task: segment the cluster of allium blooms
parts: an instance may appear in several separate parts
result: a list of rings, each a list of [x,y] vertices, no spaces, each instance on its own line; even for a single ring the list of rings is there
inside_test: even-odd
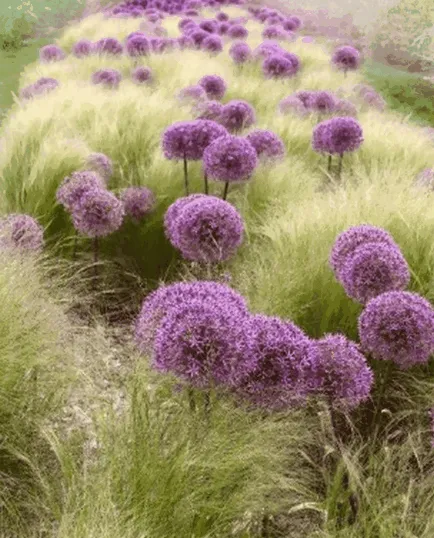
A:
[[[88,155],[86,162],[87,169],[97,172],[104,180],[106,184],[112,176],[113,172],[113,164],[110,158],[103,153],[95,152]]]
[[[179,308],[192,300],[207,302],[210,304],[219,303],[227,304],[232,310],[236,310],[240,315],[247,315],[248,311],[246,302],[244,298],[228,286],[226,285],[208,281],[198,281],[196,282],[181,282],[169,285],[162,286],[147,296],[142,305],[141,310],[135,324],[135,340],[138,347],[144,354],[151,354],[153,350],[155,337],[157,331],[163,318],[170,310]]]
[[[175,220],[171,211],[171,218],[167,218],[168,226],[166,233],[173,246],[180,250],[183,257],[188,260],[204,263],[218,263],[226,260],[233,256],[242,242],[244,229],[243,222],[237,210],[230,203],[213,196],[202,196],[186,202],[179,210],[179,204],[177,207]]]
[[[232,38],[233,39],[246,39],[248,36],[248,31],[243,25],[239,24],[235,24],[231,26],[230,27],[227,32],[228,37]]]
[[[202,40],[200,48],[202,50],[212,54],[216,54],[222,52],[223,48],[223,41],[219,36],[215,35],[210,35]]]
[[[316,342],[317,353],[315,367],[315,376],[319,383],[318,392],[323,394],[334,406],[350,408],[355,407],[368,398],[373,384],[373,373],[358,346],[342,335],[336,334],[329,334]]]
[[[280,54],[273,54],[266,57],[264,61],[262,67],[263,73],[266,78],[288,78],[293,76],[297,73],[298,65],[296,62]]]
[[[332,63],[339,69],[344,71],[345,73],[349,70],[355,70],[359,67],[360,63],[360,54],[358,50],[353,47],[349,46],[344,46],[335,50],[332,57]]]
[[[343,114],[350,116],[357,115],[357,111],[354,105],[350,102],[344,99],[340,99],[330,91],[318,90],[301,90],[283,99],[279,104],[279,109],[282,114],[291,113],[296,113],[300,115],[306,115],[311,113],[330,114],[336,113]]]
[[[219,121],[221,113],[223,109],[223,104],[217,101],[211,100],[209,101],[201,102],[197,103],[194,108],[194,112],[196,113],[198,119],[204,119],[211,120],[217,122]]]
[[[89,237],[95,238],[107,236],[119,229],[122,224],[125,213],[123,203],[112,193],[104,189],[93,189],[88,191],[81,197],[79,202],[73,207],[72,218],[75,229],[79,232]]]
[[[129,216],[133,219],[138,222],[153,211],[156,201],[153,193],[148,187],[129,187],[122,191],[120,198],[124,206],[125,214]]]
[[[254,109],[248,102],[241,100],[233,100],[225,104],[221,113],[219,122],[231,133],[235,133],[247,128],[256,123],[256,117]]]
[[[336,117],[329,120],[326,120],[318,124],[314,129],[312,139],[312,146],[315,151],[331,154],[337,154],[342,155],[347,152],[352,152],[358,149],[361,145],[363,141],[363,132],[359,123],[353,117]]]
[[[401,369],[406,369],[415,365],[427,362],[434,351],[434,310],[429,302],[417,294],[404,291],[391,291],[377,296],[369,302],[359,318],[358,326],[360,339],[363,351],[370,354],[377,359],[394,361]]]
[[[263,30],[262,35],[263,39],[271,39],[286,40],[293,37],[292,32],[287,32],[282,26],[278,25],[271,25]]]
[[[59,82],[55,79],[50,77],[42,77],[33,84],[27,86],[21,90],[20,95],[21,99],[30,99],[34,97],[39,95],[43,95],[50,92],[55,89],[59,86]]]
[[[198,83],[205,91],[208,98],[214,100],[220,100],[224,97],[227,87],[226,83],[223,78],[218,75],[206,75],[200,79]]]
[[[156,13],[161,19],[165,13],[173,14],[183,14],[186,16],[198,16],[197,9],[201,7],[220,7],[224,5],[241,5],[243,0],[203,0],[199,3],[182,0],[127,0],[107,10],[106,15],[110,17],[150,17],[154,19]]]
[[[268,40],[263,42],[254,50],[253,54],[256,59],[261,59],[266,58],[271,55],[278,54],[282,54],[286,52],[280,45],[277,41],[272,40]]]
[[[179,215],[183,210],[185,206],[198,199],[203,198],[207,195],[204,194],[194,194],[179,198],[169,206],[165,214],[164,219],[164,228],[166,237],[170,240],[171,238],[175,236],[175,232],[176,222]]]
[[[286,152],[284,143],[273,131],[256,129],[248,134],[246,137],[254,148],[260,160],[278,159],[284,157]]]
[[[142,35],[137,34],[128,38],[125,45],[126,49],[128,55],[132,57],[145,56],[149,54],[150,50],[149,40],[147,38],[144,34]]]
[[[154,82],[154,78],[152,70],[148,67],[143,66],[139,66],[134,68],[131,74],[132,80],[137,84],[151,84]]]
[[[81,199],[91,191],[105,189],[106,184],[102,176],[94,171],[79,171],[71,173],[71,176],[67,176],[59,187],[56,194],[56,198],[59,203],[64,206],[67,211],[72,212],[76,206],[80,203]]]
[[[178,98],[182,101],[202,101],[207,99],[207,95],[205,89],[198,84],[196,85],[192,85],[182,89],[178,94]]]
[[[96,71],[92,75],[91,80],[93,84],[97,85],[101,85],[107,88],[117,89],[122,79],[122,75],[118,70],[107,68]]]
[[[72,48],[72,53],[75,57],[80,58],[86,57],[90,55],[93,51],[94,44],[89,40],[87,39],[81,39],[74,44]]]
[[[232,44],[229,50],[229,54],[233,61],[237,64],[244,64],[252,58],[252,53],[251,49],[247,43],[240,41],[241,42],[236,42]]]
[[[300,99],[296,97],[291,95],[281,100],[278,105],[278,109],[281,114],[286,114],[290,113],[299,115],[304,116],[310,112],[308,110]]]
[[[65,59],[65,54],[63,50],[58,46],[53,44],[48,45],[44,46],[40,49],[39,54],[40,61],[44,63],[59,61]]]
[[[103,38],[99,40],[95,43],[94,48],[95,52],[100,54],[121,55],[123,52],[123,47],[121,43],[115,38],[107,37],[108,38]]]
[[[33,251],[37,252],[41,250],[43,246],[43,228],[36,220],[29,216],[24,214],[9,214],[6,218],[0,219],[0,248],[5,249],[17,249],[25,251]]]
[[[415,182],[415,186],[428,189],[430,190],[434,190],[434,168],[427,168],[423,170],[417,175]]]

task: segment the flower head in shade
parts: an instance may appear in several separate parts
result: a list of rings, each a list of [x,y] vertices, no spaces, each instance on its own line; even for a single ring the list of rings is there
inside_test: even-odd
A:
[[[164,219],[164,228],[166,237],[171,241],[174,246],[177,247],[176,242],[176,223],[179,215],[183,210],[185,206],[198,199],[206,197],[207,195],[198,193],[183,197],[179,198],[169,206],[165,214]]]
[[[191,201],[181,209],[174,224],[171,228],[172,234],[170,238],[173,245],[180,250],[183,257],[188,260],[205,263],[218,263],[226,260],[233,256],[243,240],[244,227],[242,219],[238,212],[230,203],[213,196],[204,196]]]
[[[240,137],[226,135],[226,136],[217,139],[207,147],[203,154],[203,163],[205,172],[210,179],[227,182],[241,182],[246,181],[250,178],[258,163],[256,151],[249,141]]]
[[[81,171],[79,172],[74,172],[69,176],[66,177],[58,189],[56,195],[57,201],[64,206],[67,211],[72,211],[74,207],[78,205],[84,195],[91,191],[105,189],[106,185],[103,178],[97,173],[93,171]]]
[[[39,95],[43,95],[50,92],[55,89],[59,86],[59,82],[55,79],[50,77],[42,77],[34,83],[22,89],[19,96],[23,99],[30,99],[34,97]]]
[[[265,39],[273,39],[284,40],[288,38],[289,37],[288,32],[287,32],[279,25],[271,25],[264,29],[262,33],[262,37]]]
[[[315,92],[312,92],[307,102],[308,106],[311,110],[322,113],[328,113],[333,112],[336,106],[336,99],[332,93],[327,91],[319,91]]]
[[[198,115],[198,119],[204,119],[211,120],[217,122],[219,121],[221,113],[223,109],[223,105],[218,101],[211,100],[209,101],[201,102],[196,105],[195,111]]]
[[[207,94],[203,87],[198,84],[197,85],[193,85],[182,89],[178,94],[178,98],[183,101],[202,101],[207,99]]]
[[[109,235],[119,229],[122,224],[124,218],[125,212],[123,204],[114,194],[104,189],[93,189],[84,193],[80,200],[72,209],[72,218],[74,226],[78,232],[89,237],[103,237]]]
[[[264,60],[262,68],[265,78],[287,78],[292,76],[296,73],[296,69],[291,61],[280,54],[274,54],[269,56]]]
[[[48,45],[44,46],[40,49],[39,54],[40,61],[44,63],[59,61],[65,59],[65,54],[61,48],[53,44]]]
[[[339,274],[346,293],[350,297],[365,305],[373,297],[382,293],[395,290],[403,290],[409,285],[410,275],[408,264],[397,246],[384,242],[360,244],[346,260]]]
[[[312,146],[318,151],[317,147],[321,147],[320,151],[324,151],[331,154],[341,154],[354,151],[359,148],[363,141],[363,132],[359,123],[353,117],[336,117],[320,123],[314,129]]]
[[[150,47],[148,39],[144,36],[137,34],[127,39],[126,44],[126,50],[129,56],[134,57],[143,56],[148,55],[150,51]]]
[[[418,187],[427,189],[432,190],[434,190],[434,168],[427,168],[423,170],[417,175],[415,182],[415,185]]]
[[[91,79],[94,85],[101,85],[105,87],[110,88],[117,89],[121,81],[122,77],[121,73],[118,70],[107,68],[96,71],[93,74]]]
[[[155,197],[152,191],[146,187],[128,187],[122,191],[120,198],[124,205],[125,213],[136,221],[140,221],[154,209],[155,203]]]
[[[178,24],[178,28],[182,31],[188,26],[192,27],[196,27],[196,24],[192,18],[186,17],[180,20]]]
[[[345,99],[337,99],[335,102],[334,109],[333,113],[334,112],[341,116],[351,116],[356,117],[358,114],[356,106],[350,101]]]
[[[329,334],[316,342],[317,352],[317,358],[315,375],[319,382],[318,392],[325,395],[327,399],[333,406],[353,408],[369,398],[374,379],[373,373],[367,363],[366,359],[356,344],[340,334]]]
[[[283,54],[283,50],[277,41],[271,40],[267,40],[260,44],[254,51],[254,57],[258,59],[267,57],[271,55],[278,54]]]
[[[122,55],[123,51],[123,47],[121,43],[117,39],[108,37],[109,38],[103,38],[99,40],[95,43],[95,51],[100,54]]]
[[[285,153],[285,147],[283,142],[273,131],[256,129],[248,134],[246,137],[256,151],[257,155],[259,159],[278,159],[284,157]]]
[[[200,49],[207,52],[216,54],[223,50],[223,43],[221,38],[217,35],[210,34],[201,42]]]
[[[232,44],[229,50],[229,54],[234,62],[234,63],[238,64],[242,64],[248,61],[252,58],[252,52],[248,44],[242,41],[240,41]]]
[[[252,341],[253,355],[257,357],[257,366],[236,390],[239,395],[259,406],[277,410],[296,404],[316,388],[317,383],[314,375],[317,358],[316,346],[296,325],[289,321],[263,315],[254,315],[251,322],[253,330]]]
[[[217,30],[218,25],[216,21],[212,20],[204,20],[199,23],[199,28],[211,34],[216,32]]]
[[[218,75],[206,75],[200,79],[198,83],[205,91],[209,99],[218,100],[222,99],[226,91],[227,87],[226,83],[223,78]]]
[[[171,373],[197,387],[206,388],[222,385],[228,387],[237,386],[249,373],[255,367],[256,359],[251,353],[249,322],[250,318],[223,301],[205,301],[188,298],[187,302],[177,308],[171,308],[162,321],[156,334],[152,366],[160,371]]]
[[[239,24],[234,24],[228,29],[227,34],[230,38],[235,39],[246,39],[248,36],[248,31],[243,25]]]
[[[228,32],[230,27],[231,27],[229,23],[227,22],[221,22],[218,27],[218,34],[221,35],[227,35]]]
[[[296,26],[295,30],[297,30],[301,28],[302,27],[302,23],[301,19],[297,16],[294,15],[289,18]]]
[[[89,155],[87,159],[86,163],[87,169],[97,172],[107,183],[111,177],[113,173],[113,164],[110,158],[103,153],[94,152]]]
[[[350,70],[354,70],[358,68],[360,64],[360,54],[358,50],[353,47],[349,46],[344,46],[337,49],[334,53],[332,57],[332,62],[337,68],[345,71]]]
[[[85,39],[81,39],[75,43],[72,49],[72,53],[75,57],[80,58],[86,57],[90,55],[92,53],[93,49],[93,43],[89,40]]]
[[[417,294],[404,291],[391,291],[377,296],[369,302],[360,316],[358,323],[359,334],[363,351],[371,354],[375,359],[391,360],[397,364],[400,368],[405,369],[418,364],[426,363],[434,351],[434,310],[429,302]]]
[[[152,84],[154,80],[153,71],[148,67],[143,66],[139,66],[134,68],[131,74],[132,80],[137,84]]]
[[[396,243],[390,233],[383,229],[367,224],[363,224],[350,227],[337,236],[331,251],[329,259],[330,266],[338,280],[340,280],[340,272],[344,266],[348,258],[352,257],[355,250],[361,245],[372,243],[386,243],[395,247]]]
[[[153,349],[155,334],[163,318],[170,310],[187,304],[193,300],[197,300],[214,304],[224,304],[230,306],[232,310],[237,310],[240,315],[248,316],[247,304],[243,297],[227,285],[209,281],[196,281],[194,282],[179,282],[174,284],[162,286],[148,295],[143,303],[135,325],[135,341],[139,349],[144,353],[151,354]]]
[[[209,35],[209,33],[199,29],[190,32],[188,36],[192,39],[194,43],[196,48],[198,49],[200,48],[202,43]]]
[[[324,121],[315,126],[312,135],[312,147],[314,151],[322,153],[327,153],[331,154],[329,137],[330,135],[330,130],[328,124]]]
[[[282,27],[285,31],[292,32],[293,32],[298,29],[298,27],[296,23],[291,16],[290,18],[288,18],[281,23]]]
[[[291,95],[279,101],[278,109],[282,114],[286,114],[291,113],[303,116],[307,115],[308,111],[302,101],[298,98],[292,95]]]
[[[183,35],[177,38],[177,44],[180,50],[191,49],[195,48],[195,44],[193,40],[190,36],[186,35]]]
[[[18,249],[26,251],[40,251],[43,246],[43,228],[36,220],[28,215],[22,214],[11,214],[0,220],[0,248]]]
[[[221,22],[227,21],[229,20],[229,16],[225,13],[223,12],[219,12],[218,14],[217,12],[216,18],[215,16],[216,20],[217,20]]]
[[[220,122],[225,126],[228,131],[232,133],[240,131],[249,127],[256,123],[256,116],[253,107],[245,101],[241,100],[233,100],[225,104],[221,113]]]

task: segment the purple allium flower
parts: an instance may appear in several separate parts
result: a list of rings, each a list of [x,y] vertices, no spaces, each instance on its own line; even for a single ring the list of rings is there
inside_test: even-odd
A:
[[[129,56],[133,57],[144,56],[148,55],[150,51],[150,47],[148,39],[144,36],[139,35],[135,35],[126,40],[126,50]]]
[[[220,100],[224,97],[227,87],[226,83],[223,78],[217,75],[206,75],[199,80],[198,84],[204,89],[206,93],[208,98],[214,100]]]
[[[50,92],[55,89],[59,86],[59,82],[55,79],[50,77],[42,77],[33,84],[26,87],[21,90],[20,95],[21,99],[30,99],[38,95],[42,95]]]
[[[346,71],[350,70],[354,70],[358,68],[360,64],[360,54],[358,50],[350,46],[344,46],[337,49],[334,53],[332,57],[332,63],[339,69]]]
[[[199,28],[211,34],[216,32],[217,30],[218,25],[216,21],[212,20],[204,20],[199,23]]]
[[[164,219],[164,226],[165,234],[168,240],[172,242],[176,248],[177,245],[174,242],[174,238],[176,241],[176,235],[175,231],[176,227],[176,222],[179,215],[186,205],[200,198],[206,197],[207,195],[197,193],[199,194],[191,194],[191,195],[179,198],[173,203],[169,206],[165,214]]]
[[[226,22],[221,22],[218,27],[218,31],[219,35],[227,35],[228,32],[230,27],[230,24]]]
[[[371,242],[359,245],[347,258],[339,273],[346,295],[365,305],[373,297],[385,292],[403,290],[409,285],[410,275],[408,264],[397,246],[384,242]]]
[[[307,102],[310,109],[321,113],[328,113],[333,112],[336,106],[336,99],[332,93],[328,91],[319,91],[315,92],[311,92],[310,97]]]
[[[200,49],[202,43],[209,35],[208,33],[202,30],[198,29],[199,30],[192,31],[189,35],[189,36],[193,41],[197,49]]]
[[[231,26],[228,30],[227,34],[230,38],[235,39],[246,39],[248,36],[248,31],[243,25],[239,24],[236,24]]]
[[[233,43],[229,50],[229,54],[234,62],[237,64],[242,64],[248,61],[252,58],[252,52],[248,44],[242,41]]]
[[[228,387],[237,386],[256,365],[256,359],[251,353],[249,317],[224,302],[210,302],[202,300],[189,300],[177,308],[172,308],[163,319],[157,331],[152,366],[160,371],[171,373],[200,388],[209,388],[221,385]]]
[[[323,151],[332,154],[341,154],[354,151],[359,148],[363,141],[363,132],[359,123],[353,117],[336,117],[320,123],[316,126],[313,133],[312,144],[313,148],[317,151]]]
[[[315,375],[319,382],[318,392],[324,394],[331,405],[341,407],[353,408],[369,398],[374,379],[373,373],[367,363],[366,359],[359,349],[358,345],[339,334],[328,334],[316,342],[317,352],[317,358]]]
[[[140,221],[153,210],[156,202],[153,192],[148,187],[129,187],[122,191],[120,198],[124,205],[125,213],[136,221]]]
[[[294,113],[302,116],[307,114],[308,110],[300,99],[292,95],[281,100],[278,106],[279,111],[283,114]]]
[[[293,15],[295,16],[291,16],[290,19],[296,26],[295,29],[296,30],[300,29],[302,25],[302,23],[301,19],[297,16]]]
[[[360,316],[358,323],[359,334],[364,353],[371,353],[374,358],[394,361],[402,370],[418,364],[426,363],[434,351],[434,310],[429,302],[417,294],[404,291],[391,291],[377,296],[369,302]]]
[[[256,123],[256,116],[253,107],[245,101],[241,100],[233,100],[225,104],[221,113],[220,122],[225,126],[228,131],[232,133],[240,131],[249,127]]]
[[[104,189],[93,189],[84,193],[76,205],[73,206],[72,215],[73,224],[77,231],[89,237],[103,237],[109,235],[119,229],[122,224],[124,218],[125,212],[123,204],[114,194]]]
[[[199,12],[195,9],[189,9],[185,11],[185,15],[188,17],[194,17],[199,15]]]
[[[216,20],[220,21],[221,22],[225,22],[229,20],[229,16],[227,14],[223,12],[218,12],[216,16]]]
[[[197,26],[193,19],[189,18],[184,18],[180,20],[178,24],[178,28],[182,31],[188,26],[192,27],[196,27]]]
[[[95,43],[95,52],[102,54],[121,55],[123,52],[123,47],[121,43],[117,39],[108,37],[110,38],[103,38],[99,40]]]
[[[283,29],[286,31],[292,32],[298,29],[297,24],[293,19],[291,16],[290,18],[288,18],[281,23]]]
[[[212,100],[208,101],[202,102],[196,105],[195,110],[198,115],[198,119],[204,119],[211,120],[217,122],[220,120],[220,116],[223,109],[223,105],[217,101]]]
[[[293,65],[291,61],[280,54],[275,54],[267,57],[264,61],[262,67],[263,73],[266,78],[287,78],[292,76],[297,72]]]
[[[244,182],[250,178],[258,163],[256,151],[249,141],[240,137],[227,135],[215,140],[207,147],[203,154],[204,171],[210,179],[227,182]]]
[[[102,153],[94,152],[89,155],[87,159],[86,164],[87,169],[97,172],[107,183],[112,176],[113,172],[113,163],[109,157]]]
[[[139,66],[134,68],[131,74],[132,80],[137,84],[150,84],[154,82],[154,77],[152,71],[149,67]]]
[[[182,89],[178,94],[178,98],[183,101],[202,101],[207,99],[207,94],[203,87],[197,84],[198,85],[193,85]]]
[[[0,220],[0,248],[7,248],[12,249],[16,248],[25,251],[38,251],[42,250],[43,244],[43,227],[33,218],[24,214],[11,214]]]
[[[337,113],[342,116],[352,116],[356,117],[358,113],[357,110],[356,106],[351,102],[347,100],[343,99],[337,99],[335,103],[334,112]]]
[[[75,57],[80,58],[86,57],[93,52],[93,43],[89,40],[85,39],[81,39],[75,43],[72,49],[72,52]]]
[[[271,25],[264,29],[262,33],[262,37],[265,39],[274,39],[283,40],[288,38],[289,36],[288,32],[287,32],[279,25]]]
[[[415,182],[415,185],[418,187],[434,190],[434,168],[427,168],[423,170],[417,175]]]
[[[59,61],[65,59],[65,54],[63,50],[58,46],[53,44],[48,45],[44,46],[40,49],[39,54],[40,61],[44,63]]]
[[[181,307],[193,301],[201,301],[211,304],[225,304],[238,311],[239,315],[248,316],[247,304],[243,297],[227,285],[209,281],[198,281],[194,282],[179,282],[174,284],[162,286],[148,295],[143,303],[135,325],[135,342],[142,353],[148,354],[152,353],[156,332],[163,318],[171,309]]]
[[[316,381],[314,375],[317,358],[316,346],[296,325],[289,321],[262,315],[254,315],[251,322],[253,330],[252,341],[253,355],[257,357],[257,366],[236,390],[239,395],[259,406],[278,410],[298,403],[316,387]]]
[[[216,54],[216,53],[220,53],[223,49],[223,43],[221,38],[217,35],[212,35],[210,34],[201,42],[200,49],[204,51]]]
[[[57,190],[56,197],[57,201],[64,206],[67,211],[72,211],[74,207],[78,205],[84,195],[91,191],[105,189],[106,185],[103,178],[97,173],[93,171],[82,171],[80,172],[73,172],[71,176],[67,176]]]
[[[284,143],[273,131],[256,129],[248,134],[246,137],[254,148],[259,159],[278,159],[284,157],[286,152]]]
[[[233,256],[243,240],[244,227],[242,219],[238,212],[230,203],[213,196],[203,196],[191,201],[180,210],[176,219],[170,229],[172,233],[169,239],[174,246],[179,249],[183,257],[188,260],[205,263],[218,263],[226,260]]]
[[[331,251],[329,259],[330,266],[338,280],[340,280],[340,272],[345,265],[347,259],[351,257],[356,249],[361,245],[372,243],[386,243],[392,246],[397,245],[390,233],[383,229],[367,224],[363,224],[350,227],[337,236]]]
[[[177,42],[179,49],[183,50],[187,49],[191,49],[195,48],[195,45],[193,39],[189,36],[184,35],[177,38]]]
[[[100,84],[108,88],[112,88],[117,89],[119,85],[122,78],[121,74],[118,70],[106,68],[107,69],[102,69],[97,71],[93,74],[91,79],[94,84],[98,85]]]
[[[298,71],[300,67],[300,60],[298,56],[294,54],[289,52],[283,51],[283,52],[282,56],[291,62],[296,72],[297,71]]]

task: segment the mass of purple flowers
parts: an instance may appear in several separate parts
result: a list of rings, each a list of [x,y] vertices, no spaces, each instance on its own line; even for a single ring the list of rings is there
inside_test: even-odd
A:
[[[219,122],[231,133],[236,133],[251,126],[256,123],[256,115],[252,106],[244,100],[233,100],[225,104],[222,110]]]
[[[203,159],[204,169],[208,177],[218,181],[231,182],[242,182],[248,180],[253,173],[258,163],[256,150],[248,140],[240,137],[227,135],[217,139],[207,147],[203,154]]]
[[[341,155],[347,152],[352,152],[358,149],[361,145],[363,141],[363,131],[359,123],[353,117],[335,117],[320,123],[314,128],[312,139],[312,146],[315,151],[333,154],[337,154]]]
[[[33,218],[25,214],[10,214],[0,220],[0,249],[16,249],[27,252],[38,252],[42,250],[44,242],[42,226]]]
[[[101,85],[107,88],[113,89],[117,89],[122,79],[122,75],[118,70],[109,68],[105,68],[97,71],[93,73],[91,79],[93,84],[97,85]]]
[[[274,78],[278,79],[291,77],[295,75],[297,71],[297,68],[291,60],[280,54],[273,54],[265,58],[264,62],[262,67],[265,78]]]
[[[102,54],[108,54],[117,56],[123,54],[123,47],[121,43],[115,38],[107,37],[108,38],[103,38],[99,40],[95,43],[94,48],[95,52]]]
[[[132,80],[137,84],[152,84],[154,81],[154,76],[152,70],[148,67],[143,66],[139,66],[134,68],[131,74]]]
[[[137,222],[141,221],[146,216],[153,211],[156,201],[154,193],[148,187],[128,187],[122,191],[120,198],[123,203],[125,214],[127,215]]]
[[[202,159],[205,149],[210,145],[212,141],[227,134],[226,128],[213,121],[202,119],[197,120],[177,122],[167,128],[163,134],[162,141],[162,147],[164,155],[167,159],[178,160],[198,160]]]
[[[270,160],[283,158],[286,152],[284,143],[276,134],[268,130],[257,129],[250,132],[246,137],[254,148],[259,159]]]
[[[41,62],[45,63],[59,61],[65,59],[65,54],[63,50],[58,46],[53,44],[49,44],[42,47],[39,52],[39,57]]]
[[[81,39],[74,44],[72,48],[72,53],[75,57],[80,58],[86,57],[90,55],[93,51],[94,44],[89,40],[87,39]]]
[[[358,50],[353,47],[349,46],[343,46],[335,50],[332,57],[332,63],[339,69],[344,71],[345,73],[349,70],[355,70],[359,67],[360,63],[360,54]]]
[[[208,98],[214,100],[220,100],[224,97],[227,87],[226,83],[223,78],[218,75],[206,75],[199,80],[198,84],[204,89],[206,93]]]
[[[84,195],[85,195],[90,191],[104,189],[106,186],[104,179],[97,173],[93,171],[77,171],[66,177],[58,188],[56,196],[58,203],[62,204],[68,212],[73,211],[74,207],[78,205]]]
[[[72,208],[72,219],[75,229],[83,235],[93,238],[103,237],[109,235],[119,229],[123,222],[125,212],[123,204],[114,194],[104,189],[91,189],[83,194],[79,200]]]
[[[236,64],[240,65],[245,63],[252,58],[252,51],[249,45],[243,41],[239,41],[232,44],[229,50],[229,54],[234,62]]]
[[[42,77],[33,84],[27,86],[21,90],[20,95],[21,99],[30,99],[36,96],[43,95],[50,92],[58,87],[59,87],[59,83],[56,79],[49,77]]]

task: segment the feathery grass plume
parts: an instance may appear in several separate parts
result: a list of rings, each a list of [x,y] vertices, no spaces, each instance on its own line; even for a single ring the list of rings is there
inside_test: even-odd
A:
[[[408,265],[400,250],[397,246],[384,242],[369,242],[360,245],[349,255],[340,271],[339,275],[346,293],[350,297],[364,305],[371,299],[382,293],[393,291],[404,290],[410,282],[410,273]]]
[[[252,51],[249,45],[246,42],[240,41],[232,44],[229,50],[229,54],[236,65],[241,65],[249,61],[252,57]]]
[[[258,156],[259,160],[274,160],[283,158],[286,153],[285,145],[280,137],[271,131],[269,130],[256,129],[247,134],[246,138],[254,148]]]
[[[235,24],[231,26],[230,26],[227,32],[228,37],[232,39],[245,39],[248,37],[249,33],[247,29],[241,24]]]
[[[274,79],[288,78],[293,76],[296,74],[297,70],[289,59],[280,54],[274,54],[267,57],[264,61],[262,67],[263,73],[266,78],[276,78]]]
[[[196,281],[194,282],[178,282],[173,284],[161,286],[156,290],[150,293],[143,301],[140,312],[136,320],[134,338],[138,349],[145,354],[151,355],[153,351],[155,336],[164,316],[174,308],[178,308],[187,304],[193,300],[211,304],[223,303],[230,306],[232,310],[237,310],[240,315],[247,316],[248,312],[245,298],[227,285],[210,281]],[[205,195],[197,195],[202,197]]]
[[[41,252],[44,242],[42,226],[33,218],[28,215],[22,214],[11,214],[0,220],[0,249],[17,249],[21,251]]]
[[[131,75],[132,80],[137,84],[144,84],[151,85],[154,81],[154,76],[152,70],[148,67],[142,66],[138,66],[132,70]]]
[[[106,183],[101,175],[94,171],[77,171],[66,177],[58,188],[56,195],[57,202],[64,206],[67,211],[72,212],[74,208],[81,200],[84,195],[90,191],[105,189],[106,187]]]
[[[59,87],[59,83],[56,79],[49,77],[42,77],[33,84],[27,86],[20,91],[20,97],[25,100],[30,99],[36,96],[44,95],[50,92]]]
[[[417,176],[415,180],[415,186],[418,187],[431,190],[434,190],[434,168],[427,168],[423,170],[417,175]]]
[[[120,199],[123,202],[125,213],[137,222],[140,222],[146,216],[152,212],[156,203],[155,195],[148,187],[128,187],[121,192]]]
[[[220,118],[220,123],[231,133],[236,133],[251,126],[256,123],[256,116],[255,111],[249,103],[243,100],[232,100],[224,105]]]
[[[107,88],[113,89],[117,89],[122,79],[122,74],[118,70],[109,68],[105,68],[97,71],[92,74],[91,80],[93,84],[97,85],[101,85]]]
[[[110,37],[106,37],[99,40],[95,43],[95,52],[102,54],[106,54],[118,56],[123,53],[123,47],[121,43],[115,38]]]
[[[113,164],[111,160],[108,156],[103,153],[98,152],[94,152],[89,154],[86,161],[86,168],[99,174],[104,180],[106,184],[108,183],[113,174]]]
[[[353,408],[368,399],[374,382],[374,375],[358,345],[340,334],[328,334],[315,342],[317,353],[315,365],[315,374],[318,384],[316,392],[325,396],[329,404],[333,407]]]
[[[369,353],[376,359],[393,361],[400,369],[406,369],[416,365],[426,363],[434,351],[434,310],[429,302],[418,294],[404,291],[392,291],[381,294],[369,301],[359,318],[358,327],[361,344],[364,352]]]
[[[171,243],[178,248],[185,259],[202,263],[219,263],[227,260],[234,255],[243,241],[244,229],[243,220],[235,207],[225,201],[213,196],[204,196],[191,201],[180,208],[176,220],[167,230]]]
[[[56,62],[65,59],[66,56],[63,50],[58,46],[53,44],[49,44],[42,47],[39,52],[39,58],[42,63]]]
[[[89,56],[93,51],[93,46],[94,48],[93,42],[87,39],[81,39],[75,43],[72,48],[72,53],[75,57],[79,58],[83,58]]]
[[[212,54],[217,54],[223,51],[223,42],[221,38],[217,35],[210,34],[201,42],[200,49],[204,51],[208,52]]]
[[[125,46],[127,54],[132,57],[144,56],[148,55],[150,51],[150,47],[149,42],[146,36],[142,36],[136,34],[127,39]]]
[[[349,46],[343,46],[335,50],[332,56],[331,62],[340,70],[344,71],[345,77],[348,70],[356,70],[360,65],[361,60],[359,51],[353,47]]]
[[[225,94],[227,89],[227,85],[225,81],[221,76],[217,75],[206,75],[199,80],[198,83],[205,91],[209,99],[218,101],[222,99]]]

